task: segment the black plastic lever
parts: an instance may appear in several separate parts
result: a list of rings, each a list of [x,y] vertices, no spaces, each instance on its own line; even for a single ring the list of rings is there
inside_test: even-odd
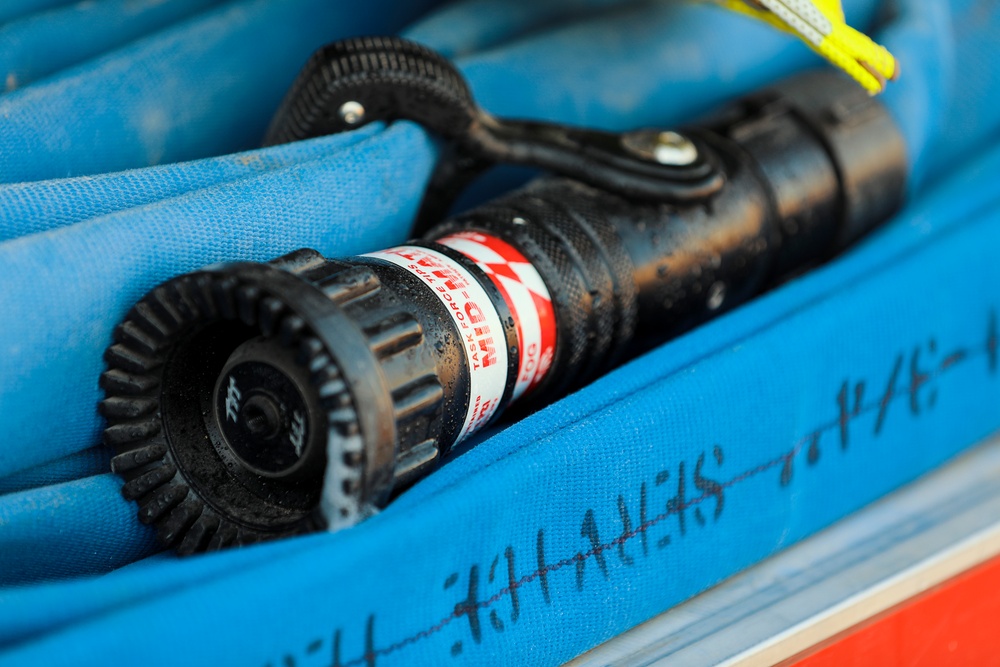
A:
[[[482,110],[476,103],[460,72],[445,58],[420,44],[397,37],[361,37],[336,42],[319,50],[302,71],[273,120],[265,140],[266,146],[352,130],[374,121],[412,120],[446,142],[446,150],[429,185],[420,216],[421,220],[438,220],[468,183],[490,165],[504,163],[537,167],[631,199],[670,203],[688,203],[707,198],[718,191],[726,181],[711,149],[695,135],[657,129],[615,133],[536,121],[497,118]]]

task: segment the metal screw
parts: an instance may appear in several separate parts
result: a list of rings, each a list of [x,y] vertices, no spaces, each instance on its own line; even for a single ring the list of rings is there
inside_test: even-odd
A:
[[[248,399],[240,411],[240,415],[246,428],[252,437],[259,439],[269,439],[277,435],[281,427],[281,416],[280,409],[273,399],[263,394],[255,394]]]
[[[656,146],[654,150],[654,157],[658,163],[666,165],[687,165],[692,163],[696,160],[698,155],[696,147],[687,137],[671,131],[658,133]]]
[[[709,310],[717,310],[724,302],[726,295],[726,284],[720,281],[717,281],[710,286],[706,303]]]
[[[363,106],[359,103],[355,101],[347,101],[340,106],[338,113],[341,120],[348,125],[357,125],[363,120],[366,112]]]
[[[686,166],[695,162],[698,157],[698,150],[694,143],[685,136],[673,131],[639,130],[622,135],[621,140],[622,147],[633,155],[643,160],[656,162],[668,166]]]

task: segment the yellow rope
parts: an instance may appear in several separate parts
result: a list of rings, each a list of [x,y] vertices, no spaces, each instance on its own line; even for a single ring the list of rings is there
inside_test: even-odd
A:
[[[884,90],[887,80],[894,80],[898,75],[898,65],[890,52],[862,33],[848,26],[839,0],[715,0],[721,5],[732,10],[757,18],[777,28],[796,35],[812,48],[836,66],[848,73],[871,94],[876,94]]]

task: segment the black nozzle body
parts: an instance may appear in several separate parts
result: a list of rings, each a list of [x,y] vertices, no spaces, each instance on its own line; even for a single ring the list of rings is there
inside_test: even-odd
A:
[[[162,542],[190,552],[355,523],[434,468],[456,442],[496,419],[513,402],[532,410],[588,382],[653,341],[664,341],[831,256],[888,217],[903,198],[907,160],[901,135],[881,104],[839,76],[819,72],[746,98],[699,129],[625,136],[622,143],[654,160],[682,160],[694,149],[718,169],[726,184],[711,195],[684,203],[631,200],[568,178],[544,177],[496,201],[453,218],[407,245],[359,257],[332,260],[306,249],[269,262],[220,265],[173,279],[150,292],[127,316],[108,351],[102,410],[109,423],[104,439],[119,449],[112,466],[126,478],[124,494],[140,503],[140,519],[157,525]]]

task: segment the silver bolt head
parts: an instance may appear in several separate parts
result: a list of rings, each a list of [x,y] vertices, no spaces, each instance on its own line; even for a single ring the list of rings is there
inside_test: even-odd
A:
[[[363,106],[359,103],[355,101],[347,101],[340,106],[338,113],[341,120],[348,125],[357,125],[363,120],[366,112]]]
[[[708,296],[706,303],[708,309],[714,311],[721,307],[726,297],[726,287],[725,283],[721,281],[714,282],[709,289]]]
[[[697,149],[691,140],[681,134],[671,131],[665,131],[658,134],[654,155],[657,162],[661,164],[682,166],[691,164],[697,159],[698,155]]]
[[[621,145],[625,150],[640,159],[668,166],[686,166],[695,162],[698,158],[698,150],[694,143],[682,134],[673,131],[639,130],[621,135]]]

